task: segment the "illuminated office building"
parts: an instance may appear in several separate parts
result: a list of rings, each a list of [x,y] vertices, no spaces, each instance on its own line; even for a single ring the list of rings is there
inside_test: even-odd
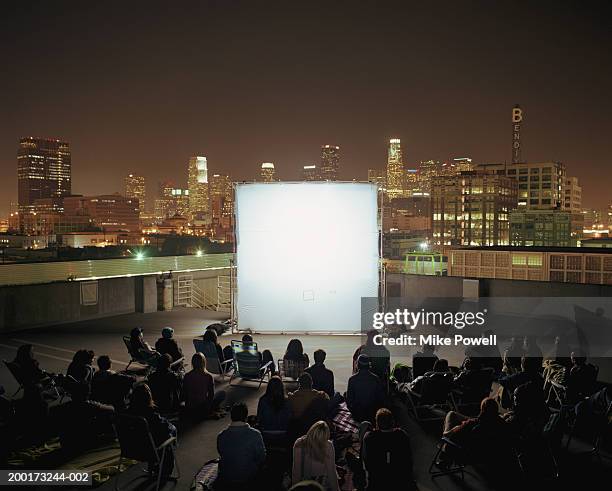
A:
[[[146,192],[145,177],[132,174],[128,174],[125,178],[125,196],[130,198],[134,198],[138,199],[140,212],[143,215],[146,211]]]
[[[322,180],[334,181],[338,180],[339,173],[340,151],[340,147],[335,145],[323,145],[321,148],[321,155],[320,176]]]
[[[529,210],[521,209],[510,212],[510,245],[515,246],[560,247],[576,247],[583,234],[583,214],[562,210]]]
[[[564,184],[563,193],[563,209],[578,213],[582,212],[582,187],[579,185],[578,178],[574,177],[567,177]]]
[[[125,197],[118,194],[110,195],[88,196],[72,196],[64,198],[64,214],[68,217],[89,217],[93,225],[107,232],[116,232],[120,231],[133,232],[138,232],[140,229],[139,212],[139,204],[137,199]]]
[[[303,165],[303,181],[317,181],[321,180],[320,169],[314,164],[309,165]]]
[[[493,172],[499,175],[505,175],[514,179],[518,182],[518,206],[527,210],[536,209],[562,209],[564,200],[564,187],[566,183],[566,170],[565,165],[559,162],[543,162],[537,163],[519,162],[510,164],[503,163],[489,164],[477,164],[476,169],[488,172]]]
[[[402,155],[401,144],[400,139],[390,139],[389,143],[387,165],[387,174],[386,178],[387,188],[387,196],[391,199],[403,196],[403,191],[404,173]]]
[[[263,182],[275,182],[275,167],[273,163],[269,162],[265,162],[261,164],[260,173],[260,177]]]
[[[18,211],[22,213],[31,211],[35,200],[47,198],[61,198],[71,194],[71,156],[69,143],[54,139],[30,137],[20,138],[17,157],[18,167]]]
[[[369,182],[377,184],[379,190],[386,190],[386,176],[384,171],[380,169],[368,169],[368,180]]]
[[[189,199],[190,219],[204,219],[209,210],[208,191],[208,182],[207,161],[206,157],[198,156],[190,157],[188,168],[188,183]]]
[[[431,193],[432,229],[432,243],[437,246],[459,245],[470,246],[509,245],[509,214],[517,205],[517,182],[513,179],[502,175],[480,172],[471,172],[453,176],[439,176],[432,179]]]

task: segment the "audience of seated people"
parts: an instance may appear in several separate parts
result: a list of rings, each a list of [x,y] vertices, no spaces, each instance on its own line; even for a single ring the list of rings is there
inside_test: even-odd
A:
[[[215,482],[215,490],[224,491],[237,491],[245,488],[258,489],[258,481],[262,467],[266,458],[266,450],[261,432],[247,424],[248,410],[244,403],[235,403],[230,410],[231,424],[217,436],[217,448],[219,455],[218,477]]]
[[[293,447],[292,482],[295,484],[301,481],[310,480],[317,482],[327,491],[338,491],[339,487],[334,446],[330,439],[330,430],[326,421],[317,421],[310,427],[305,435],[297,439]]]
[[[293,442],[297,437],[304,435],[309,428],[317,421],[325,419],[328,411],[329,399],[328,395],[324,392],[313,389],[313,383],[311,375],[307,373],[303,373],[298,380],[298,389],[290,394],[288,398],[291,416],[290,417],[290,438]]]
[[[179,374],[171,369],[171,365],[173,360],[170,354],[166,353],[160,357],[155,371],[149,375],[147,379],[156,407],[161,411],[165,413],[169,413],[177,411],[180,405],[182,380]]]
[[[334,375],[332,371],[325,366],[326,352],[321,349],[315,351],[313,355],[314,359],[314,364],[307,368],[305,372],[311,375],[313,382],[313,389],[325,392],[330,397],[328,398],[333,399],[335,393],[334,386]]]
[[[433,369],[435,363],[438,359],[434,352],[436,347],[427,343],[422,346],[422,351],[418,351],[412,355],[412,375],[414,379],[425,374]]]
[[[370,359],[368,355],[360,354],[357,361],[358,372],[349,378],[346,396],[346,403],[354,419],[358,422],[368,421],[373,422],[377,411],[385,405],[386,401],[386,396],[383,384],[378,376],[371,371],[370,366]]]
[[[136,381],[135,377],[126,374],[118,373],[111,369],[112,365],[111,358],[107,355],[102,355],[97,358],[98,370],[93,374],[92,385],[92,400],[111,405],[117,410],[124,408],[126,398],[131,391],[132,387]]]
[[[144,339],[143,334],[143,329],[138,327],[131,330],[130,335],[130,348],[133,353],[137,353],[141,358],[151,365],[155,366],[160,356],[160,353],[149,345]]]
[[[258,345],[256,355],[258,357],[259,365],[262,366],[270,362],[271,372],[276,374],[276,365],[272,353],[267,349],[261,350]],[[253,352],[254,351],[247,349],[252,345],[256,344],[250,334],[244,334],[241,339],[244,349],[238,356],[247,357],[251,357]],[[223,348],[223,359],[225,360],[233,358],[234,354],[232,350],[231,344]]]
[[[161,355],[168,354],[171,358],[171,362],[175,362],[183,358],[183,354],[181,349],[176,341],[173,337],[174,333],[174,328],[166,326],[162,329],[161,333],[162,337],[157,340],[155,344],[155,350]],[[177,364],[177,368],[178,368],[180,364]]]
[[[396,426],[392,413],[389,409],[383,408],[377,411],[375,419],[376,428],[365,433],[361,446],[360,457],[366,472],[367,487],[365,491],[375,491],[393,489],[397,487],[397,481],[401,475],[402,488],[408,491],[416,489],[413,473],[413,463],[410,440],[406,432]]]
[[[192,370],[185,374],[183,381],[183,398],[185,402],[185,408],[188,414],[195,419],[201,419],[212,416],[215,416],[221,404],[225,398],[225,391],[215,391],[215,384],[213,376],[206,369],[206,359],[202,353],[195,353],[191,360]]]
[[[571,356],[571,350],[565,338],[561,336],[556,336],[552,356],[548,359],[544,360],[543,365],[543,375],[545,382],[554,381],[561,384],[565,384],[566,380],[565,379],[567,373],[566,369],[570,369],[572,365]]]
[[[206,369],[206,357],[200,353],[194,354],[191,361],[192,369],[183,378],[170,368],[174,355],[182,353],[169,328],[164,328],[154,350],[143,340],[141,328],[132,331],[133,345],[155,357],[155,369],[144,383],[135,384],[135,377],[113,372],[109,356],[99,356],[97,373],[93,367],[94,351],[78,350],[66,372],[76,383],[70,389],[71,400],[63,404],[59,413],[60,442],[70,452],[94,445],[99,437],[112,432],[111,422],[117,410],[146,418],[156,444],[176,434],[176,428],[161,416],[160,412],[175,411],[183,398],[187,414],[199,419],[214,415],[225,397],[225,391],[216,391],[213,377]],[[258,403],[256,425],[247,425],[248,411],[243,403],[232,406],[230,425],[218,435],[219,473],[215,488],[219,490],[257,488],[266,456],[265,444],[270,436],[283,435],[282,445],[293,446],[291,475],[294,486],[308,479],[324,490],[339,490],[335,451],[328,420],[331,399],[335,398],[334,373],[325,366],[326,352],[321,349],[314,351],[314,364],[298,377],[298,390],[286,395],[282,379],[273,375]],[[541,351],[534,338],[525,338],[522,345],[516,337],[504,353],[504,373],[498,380],[506,395],[503,406],[510,410],[501,416],[496,400],[486,397],[481,400],[479,414],[473,418],[452,410],[445,415],[443,435],[461,446],[475,446],[500,458],[505,443],[541,435],[550,415],[544,400]],[[384,384],[388,379],[389,355],[372,343],[370,334],[367,342],[356,351],[356,371],[348,380],[346,402],[354,421],[376,423],[362,426],[360,462],[367,474],[366,490],[393,489],[400,474],[404,489],[414,489],[409,436],[395,425]],[[555,357],[547,367],[561,367],[570,398],[576,403],[575,413],[582,419],[609,411],[610,397],[607,389],[594,394],[597,371],[578,350],[571,354],[569,365],[564,355],[567,346],[558,337]],[[24,399],[30,406],[28,420],[49,422],[48,411],[40,392],[40,382],[50,378],[34,358],[31,344],[20,347],[15,360],[27,381]],[[453,377],[446,360],[437,358],[432,347],[424,346],[422,352],[414,356],[412,390],[420,394],[424,385],[440,383],[447,391]],[[454,387],[468,391],[482,382],[484,371],[491,375],[496,353],[479,351],[467,357],[460,371],[452,381]],[[306,363],[308,359],[299,340],[291,339],[283,359]],[[218,347],[221,358],[225,355],[218,342],[216,332],[209,330],[203,336]],[[260,362],[273,361],[271,352],[260,353]],[[241,340],[245,345],[254,342],[247,333]],[[131,402],[126,411],[124,401],[131,390]],[[378,361],[377,367],[384,380],[374,370],[374,358]],[[520,355],[521,364],[518,372],[515,359]]]

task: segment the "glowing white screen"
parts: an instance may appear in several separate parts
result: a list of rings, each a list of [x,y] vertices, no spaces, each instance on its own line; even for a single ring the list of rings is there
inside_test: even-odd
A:
[[[360,330],[361,297],[376,297],[378,293],[378,256],[377,189],[375,184],[318,182],[290,183],[239,184],[236,188],[237,280],[237,317],[239,329],[251,329],[257,332],[297,331],[356,332]]]

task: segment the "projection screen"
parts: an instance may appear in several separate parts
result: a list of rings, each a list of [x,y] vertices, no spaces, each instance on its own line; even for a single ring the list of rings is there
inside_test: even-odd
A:
[[[361,324],[361,297],[376,297],[378,293],[378,272],[379,258],[377,212],[377,185],[368,183],[304,182],[273,182],[236,184],[235,194],[237,273],[236,312],[238,330],[249,329],[255,332],[359,332]]]

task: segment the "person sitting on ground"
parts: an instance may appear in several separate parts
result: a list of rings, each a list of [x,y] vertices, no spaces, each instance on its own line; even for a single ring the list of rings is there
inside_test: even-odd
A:
[[[130,334],[130,345],[132,352],[136,353],[148,363],[154,366],[156,366],[158,360],[161,355],[144,340],[142,328],[133,328]]]
[[[175,362],[180,359],[184,357],[181,349],[178,345],[177,341],[173,338],[174,330],[172,327],[167,326],[162,329],[161,333],[162,337],[157,340],[155,346],[156,351],[160,353],[161,355],[168,354],[172,357],[172,362]]]
[[[140,384],[135,387],[132,394],[129,407],[127,414],[134,416],[143,418],[147,421],[150,433],[156,446],[160,445],[170,438],[177,435],[177,428],[165,418],[161,416],[156,407],[150,387],[146,384]],[[167,476],[171,474],[173,469],[173,455],[166,454],[164,461],[164,469],[162,469],[162,476]],[[153,469],[155,464],[151,461],[148,468]],[[168,451],[172,452],[173,450],[170,446]]]
[[[411,490],[416,489],[413,473],[413,461],[409,438],[406,432],[396,426],[391,411],[385,408],[377,410],[375,419],[376,423],[376,429],[365,433],[361,449],[361,459],[367,474],[367,491],[382,491],[396,488],[397,483],[400,479],[404,484],[402,489]]]
[[[370,369],[370,359],[367,355],[363,354],[358,356],[358,369],[357,373],[351,376],[348,381],[348,386],[346,394],[346,398],[347,406],[356,422],[361,422],[366,421],[373,422],[375,417],[376,412],[384,406],[386,397],[384,388],[378,376],[373,373]]]
[[[72,362],[68,366],[66,374],[74,379],[78,383],[83,383],[91,386],[95,369],[93,366],[93,361],[96,354],[91,350],[80,349],[74,354]]]
[[[330,369],[326,368],[324,364],[326,357],[326,353],[324,350],[320,349],[314,352],[314,364],[306,369],[305,372],[310,374],[313,380],[313,389],[325,392],[331,400],[335,395],[334,387],[334,374]]]
[[[432,370],[414,379],[409,385],[410,390],[418,394],[423,394],[423,388],[427,383],[432,391],[448,393],[452,387],[453,381],[453,376],[449,369],[448,362],[446,359],[437,359]]]
[[[422,352],[416,352],[412,358],[412,373],[414,379],[432,370],[435,363],[438,359],[434,352],[436,347],[427,343],[422,346]]]
[[[197,419],[204,418],[211,416],[219,416],[218,411],[220,405],[226,397],[225,391],[215,391],[214,384],[214,378],[206,369],[206,357],[201,353],[195,353],[191,359],[192,370],[186,374],[183,380],[183,398],[185,402],[185,407],[189,414]]]
[[[370,370],[378,376],[386,392],[390,373],[390,351],[383,345],[377,345],[374,341],[375,336],[380,332],[374,329],[367,332],[366,343],[358,348],[353,355],[353,373],[357,373],[359,369],[358,363],[358,359],[361,354],[368,356],[370,361]]]
[[[510,341],[510,345],[505,349],[503,357],[503,367],[502,371],[507,375],[511,375],[520,371],[521,369],[521,360],[524,354],[522,338],[516,337],[512,337]]]
[[[257,411],[257,427],[263,432],[287,432],[291,413],[283,382],[278,376],[272,376],[268,384],[265,394],[259,399]]]
[[[316,421],[325,419],[329,402],[329,396],[324,392],[312,389],[313,382],[311,375],[307,373],[303,373],[298,379],[298,390],[290,393],[288,398],[291,414],[290,427],[291,437],[297,437],[302,436]]]
[[[115,413],[113,406],[91,400],[90,385],[83,382],[73,384],[70,388],[71,401],[58,407],[60,426],[59,433],[62,447],[69,452],[95,447],[102,437],[114,437],[114,432],[112,424]]]
[[[292,482],[296,483],[306,480],[313,480],[321,484],[326,491],[339,491],[338,476],[336,471],[334,446],[330,439],[330,431],[326,421],[317,421],[310,427],[305,435],[296,440],[293,449]]]
[[[247,487],[258,489],[257,485],[260,472],[266,458],[266,450],[261,433],[256,429],[252,428],[247,422],[248,412],[247,406],[243,403],[235,403],[230,410],[231,424],[217,436],[217,448],[219,455],[218,477],[215,483],[215,489],[219,490],[234,489],[238,490]]]
[[[171,369],[172,359],[171,355],[167,353],[160,357],[156,370],[148,376],[148,385],[151,390],[156,407],[163,412],[170,412],[177,411],[180,405],[181,385],[181,379],[179,375]]]
[[[125,400],[137,379],[129,375],[118,373],[111,369],[112,365],[111,358],[107,355],[102,355],[97,358],[98,370],[93,376],[92,385],[92,400],[111,405],[117,410],[125,408]]]
[[[579,351],[571,352],[571,357],[572,365],[566,378],[567,384],[567,396],[568,402],[575,403],[594,393],[596,389],[597,369],[591,364],[587,362],[587,358]]]
[[[525,354],[521,361],[521,371],[512,375],[506,375],[497,380],[501,387],[498,398],[503,408],[510,408],[511,404],[512,395],[515,389],[528,382],[532,382],[543,391],[544,380],[540,373],[541,361],[536,357],[529,357]]]
[[[33,346],[30,344],[26,344],[19,346],[15,359],[13,361],[19,368],[20,373],[24,387],[31,385],[39,384],[44,382],[49,381],[53,378],[53,374],[47,372],[41,369],[38,360],[35,359],[33,351]]]

